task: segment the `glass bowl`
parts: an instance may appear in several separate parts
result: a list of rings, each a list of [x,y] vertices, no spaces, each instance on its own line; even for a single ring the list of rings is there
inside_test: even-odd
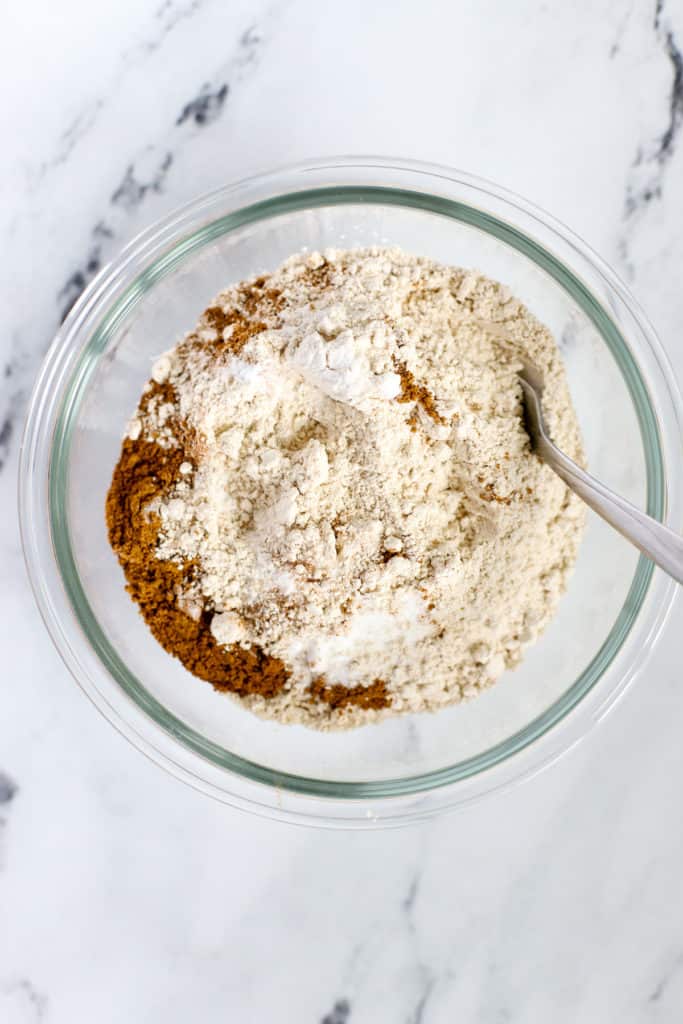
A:
[[[481,796],[537,771],[560,755],[611,709],[642,665],[666,618],[676,587],[602,522],[590,515],[578,563],[556,618],[519,667],[476,700],[433,714],[406,716],[346,732],[327,734],[261,720],[190,674],[154,641],[125,591],[123,575],[107,541],[103,506],[122,435],[155,358],[192,326],[211,298],[227,284],[272,269],[297,250],[391,244],[444,262],[478,269],[508,285],[553,332],[563,352],[591,469],[599,478],[657,518],[681,528],[680,398],[653,330],[619,279],[580,240],[544,213],[490,183],[445,168],[371,158],[344,158],[296,166],[221,188],[181,209],[135,239],[91,284],[63,325],[46,358],[33,394],[21,456],[20,513],[26,560],[37,601],[56,646],[86,695],[132,743],[179,778],[230,804],[283,819],[349,827],[399,824]]]

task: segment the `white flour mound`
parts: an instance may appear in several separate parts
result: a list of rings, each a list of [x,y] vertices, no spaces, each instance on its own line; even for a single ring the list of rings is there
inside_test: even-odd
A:
[[[549,332],[503,286],[478,274],[444,266],[395,250],[376,248],[294,256],[265,281],[277,303],[264,303],[256,318],[266,326],[234,354],[215,357],[217,333],[205,316],[191,337],[195,343],[170,350],[155,366],[153,378],[173,385],[182,416],[202,440],[195,468],[154,508],[163,522],[157,557],[200,567],[193,588],[182,599],[191,615],[207,604],[215,610],[211,631],[220,645],[255,645],[283,660],[291,674],[289,689],[270,699],[252,695],[245,700],[258,714],[321,728],[351,726],[400,712],[434,710],[476,694],[517,663],[553,615],[576,555],[583,524],[582,504],[531,452],[522,419],[518,356],[527,355],[546,375],[545,409],[552,436],[569,456],[582,462],[581,440],[557,346]],[[311,700],[310,685],[321,678],[330,686],[358,687],[383,680],[391,706],[378,711]],[[244,309],[245,284],[221,292],[213,305],[227,311]],[[158,439],[165,413],[156,406],[147,422],[133,421],[131,432]]]

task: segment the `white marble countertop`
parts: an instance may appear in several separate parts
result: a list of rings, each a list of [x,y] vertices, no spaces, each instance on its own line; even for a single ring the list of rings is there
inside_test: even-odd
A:
[[[537,202],[574,228],[631,283],[683,379],[683,6],[679,0],[481,3],[397,0],[393,3],[236,0],[34,1],[8,5],[2,14],[0,220],[4,245],[0,283],[4,329],[0,334],[0,486],[5,513],[0,520],[0,632],[4,661],[0,730],[0,1020],[3,1024],[157,1022],[337,1024],[449,1024],[453,1022],[670,1022],[683,1014],[683,706],[680,601],[643,677],[607,721],[557,766],[511,793],[422,826],[394,832],[324,833],[258,820],[207,800],[168,777],[124,742],[84,699],[54,651],[37,615],[24,573],[14,509],[19,436],[29,388],[61,314],[96,270],[141,228],[200,191],[259,170],[307,157],[367,151],[444,162],[493,179]]]

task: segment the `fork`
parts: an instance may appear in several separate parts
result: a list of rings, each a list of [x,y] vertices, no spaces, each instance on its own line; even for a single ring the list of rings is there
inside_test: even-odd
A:
[[[679,583],[683,583],[683,538],[661,523],[641,511],[583,470],[554,444],[550,438],[543,414],[542,399],[544,384],[542,372],[534,365],[522,359],[523,366],[519,374],[524,400],[525,423],[534,451],[582,500],[629,541]]]

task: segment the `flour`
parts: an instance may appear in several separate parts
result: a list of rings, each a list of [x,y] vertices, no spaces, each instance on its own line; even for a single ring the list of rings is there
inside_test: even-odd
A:
[[[190,616],[210,610],[212,634],[219,645],[259,649],[282,660],[290,673],[288,688],[270,699],[254,694],[243,699],[259,714],[322,728],[356,725],[388,714],[438,708],[474,695],[516,664],[554,613],[576,555],[582,528],[582,504],[531,452],[522,421],[518,370],[522,353],[542,368],[546,381],[545,410],[552,436],[571,457],[582,461],[581,442],[559,354],[551,335],[504,287],[474,272],[445,267],[395,250],[368,249],[295,256],[268,278],[230,288],[220,294],[191,334],[156,363],[152,376],[157,386],[169,388],[131,422],[129,436],[172,446],[179,443],[168,424],[180,418],[199,440],[192,460],[183,464],[174,489],[149,507],[161,520],[157,557],[197,568],[177,600]],[[312,699],[312,686],[322,678],[329,687],[359,688],[383,682],[389,706],[382,710]]]

